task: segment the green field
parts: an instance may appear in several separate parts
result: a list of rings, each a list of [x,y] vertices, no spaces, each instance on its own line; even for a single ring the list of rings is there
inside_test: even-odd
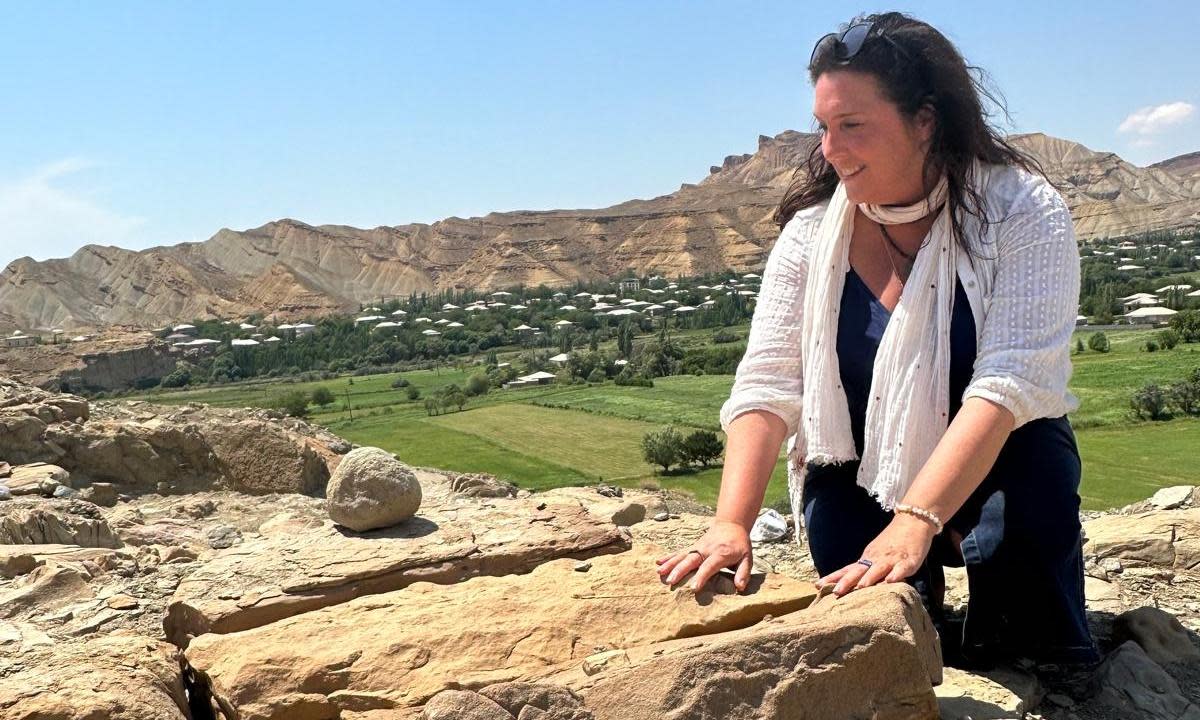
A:
[[[163,403],[204,402],[224,407],[273,406],[284,393],[327,386],[338,399],[325,409],[315,408],[312,420],[358,444],[379,446],[393,452],[410,464],[469,472],[489,472],[534,490],[604,481],[631,487],[656,486],[687,491],[707,505],[715,504],[721,469],[660,475],[640,458],[639,440],[645,432],[672,423],[686,433],[694,428],[719,430],[718,413],[732,386],[732,376],[679,376],[656,379],[654,388],[601,385],[552,385],[516,390],[494,390],[483,398],[471,398],[464,411],[428,416],[421,400],[407,402],[403,389],[392,389],[393,374],[302,383],[254,382],[195,390],[146,394],[143,399]],[[1113,351],[1105,354],[1088,351],[1075,356],[1071,389],[1082,401],[1073,418],[1084,463],[1082,494],[1085,508],[1100,509],[1123,505],[1152,494],[1159,486],[1200,483],[1200,419],[1182,419],[1152,423],[1136,421],[1129,412],[1129,394],[1147,382],[1172,383],[1200,364],[1200,345],[1180,345],[1172,350],[1147,353],[1139,348],[1157,332],[1146,330],[1108,332]],[[426,396],[449,383],[463,384],[470,372],[448,368],[404,373],[404,377]],[[785,463],[779,459],[768,492],[766,504],[782,507],[786,501]],[[1085,341],[1090,332],[1078,333]]]

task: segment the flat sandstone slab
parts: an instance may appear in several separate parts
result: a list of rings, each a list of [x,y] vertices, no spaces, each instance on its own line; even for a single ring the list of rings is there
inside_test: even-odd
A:
[[[586,570],[573,559],[546,563],[526,575],[477,578],[452,586],[417,583],[404,590],[362,598],[244,632],[196,637],[185,652],[191,667],[209,680],[215,698],[229,716],[246,720],[330,718],[349,712],[392,711],[418,706],[444,689],[480,687],[499,682],[533,679],[599,653],[751,626],[767,615],[780,615],[803,608],[815,595],[810,583],[777,576],[757,576],[749,594],[741,595],[667,588],[660,583],[653,564],[658,548],[643,548],[592,559]]]
[[[29,625],[0,621],[0,716],[6,720],[181,720],[190,717],[180,673],[179,651],[170,645],[147,638],[130,635],[105,637],[87,642],[55,642]]]
[[[426,498],[417,516],[397,526],[358,534],[327,522],[300,520],[272,522],[260,528],[265,536],[228,548],[184,578],[172,598],[164,624],[167,638],[183,647],[191,636],[247,630],[294,615],[368,595],[393,591],[419,581],[448,584],[477,576],[526,572],[549,560],[565,557],[581,558],[628,549],[629,540],[616,526],[593,515],[577,503],[548,504],[535,499],[475,499],[454,494],[441,474],[417,471]]]

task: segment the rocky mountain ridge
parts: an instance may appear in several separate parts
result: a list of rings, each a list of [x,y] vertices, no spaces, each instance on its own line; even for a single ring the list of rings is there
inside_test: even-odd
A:
[[[778,233],[771,216],[795,168],[813,145],[816,136],[788,130],[773,137],[760,136],[756,152],[728,157],[700,182],[650,200],[633,200],[602,209],[503,212],[472,219],[452,217],[438,222],[363,229],[335,225],[313,226],[286,218],[247,231],[221,230],[207,241],[136,251],[86,245],[69,258],[38,262],[26,257],[12,262],[0,274],[0,330],[47,327],[92,328],[123,324],[147,327],[207,317],[237,317],[263,311],[294,319],[354,309],[390,296],[452,288],[491,289],[525,283],[554,285],[608,279],[626,270],[684,276],[729,268],[747,272],[761,267]],[[1158,168],[1139,168],[1110,153],[1096,152],[1067,140],[1036,134],[1015,136],[1013,141],[1037,158],[1068,199],[1080,237],[1111,236],[1200,225],[1200,176],[1184,175]]]

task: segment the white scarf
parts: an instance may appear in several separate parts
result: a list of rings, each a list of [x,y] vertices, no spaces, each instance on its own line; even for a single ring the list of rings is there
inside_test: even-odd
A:
[[[911,206],[899,208],[864,204],[857,206],[869,218],[884,225],[914,222],[943,205],[917,258],[882,337],[875,360],[866,416],[863,453],[858,472],[858,484],[866,489],[889,511],[900,501],[948,427],[949,399],[950,328],[956,283],[956,246],[945,201],[948,188],[944,176],[930,196]],[[813,248],[804,298],[802,362],[805,376],[801,427],[794,450],[798,457],[815,464],[840,464],[858,459],[836,350],[838,318],[849,260],[849,248],[856,206],[848,202],[844,187],[839,183],[828,205]],[[793,499],[800,498],[805,470],[791,473]]]

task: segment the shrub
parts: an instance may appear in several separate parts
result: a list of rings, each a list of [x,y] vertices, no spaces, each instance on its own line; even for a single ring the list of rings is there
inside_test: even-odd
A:
[[[467,396],[461,391],[455,390],[444,394],[442,402],[443,407],[456,407],[461,411],[467,402]]]
[[[721,328],[715,332],[712,338],[712,342],[715,344],[720,344],[740,341],[741,337],[739,334],[725,328]]]
[[[1170,328],[1178,334],[1183,342],[1188,343],[1200,342],[1200,310],[1183,310],[1172,316],[1169,322]]]
[[[313,390],[311,394],[311,402],[316,405],[323,407],[327,406],[333,403],[335,399],[333,393],[326,387],[322,386]]]
[[[1088,348],[1094,351],[1105,353],[1110,352],[1110,343],[1106,336],[1103,332],[1097,332],[1090,336],[1088,340]]]
[[[587,378],[587,382],[592,383],[604,383],[607,377],[603,369],[598,367],[593,370]]]
[[[1160,420],[1169,418],[1167,393],[1156,383],[1148,383],[1139,390],[1135,392],[1131,398],[1131,406],[1136,416],[1141,419]]]
[[[303,417],[307,415],[309,402],[309,395],[299,390],[292,390],[280,397],[277,403],[277,407],[284,411],[287,415],[294,417]]]
[[[677,464],[681,459],[683,439],[680,433],[672,426],[668,426],[660,430],[649,432],[643,436],[641,444],[645,461],[649,464],[662,466],[663,472],[667,472],[671,465]]]
[[[1158,340],[1161,347],[1166,350],[1171,350],[1179,343],[1179,335],[1172,329],[1162,330],[1158,335]]]
[[[1076,344],[1075,351],[1077,354],[1085,352],[1085,346],[1082,338],[1078,338]]]
[[[719,458],[724,449],[723,444],[715,433],[707,430],[698,430],[685,437],[682,446],[683,459],[690,463],[697,462],[707,468],[712,461]]]
[[[191,380],[191,374],[189,370],[181,368],[172,372],[162,379],[160,385],[165,388],[172,388],[183,387],[189,384]]]
[[[653,387],[654,384],[652,380],[643,376],[634,373],[627,368],[617,375],[614,379],[615,384],[621,386]]]
[[[487,394],[490,388],[490,383],[486,374],[478,373],[469,377],[465,384],[464,392],[466,396],[475,396]]]
[[[420,393],[419,389],[415,386],[409,385],[406,391],[406,396],[409,401],[414,401],[420,398]]]
[[[392,381],[391,386],[394,389],[398,389],[408,387],[410,386],[410,382],[404,377],[401,376],[396,378]]]
[[[1183,413],[1189,415],[1200,415],[1200,368],[1196,368],[1183,380],[1171,385],[1169,392],[1171,402]]]
[[[1149,340],[1144,344],[1143,349],[1148,352],[1155,352],[1160,348],[1157,342],[1153,340]]]

